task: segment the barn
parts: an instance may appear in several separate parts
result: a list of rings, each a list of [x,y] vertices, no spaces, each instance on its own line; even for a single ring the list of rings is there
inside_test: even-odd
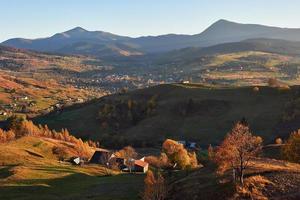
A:
[[[100,150],[96,150],[89,162],[95,164],[107,165],[109,160],[113,154],[112,152],[107,150],[102,149]]]

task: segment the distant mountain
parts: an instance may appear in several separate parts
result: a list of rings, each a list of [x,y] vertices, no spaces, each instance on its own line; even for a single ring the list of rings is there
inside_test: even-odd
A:
[[[45,52],[56,52],[69,54],[73,54],[94,55],[98,56],[102,57],[102,53],[105,52],[105,56],[108,56],[108,53],[111,52],[111,56],[118,54],[123,55],[140,54],[136,52],[131,53],[132,48],[124,42],[130,39],[127,37],[120,36],[105,32],[97,31],[88,31],[82,28],[78,27],[71,30],[62,33],[58,33],[48,38],[44,38],[32,40],[19,38],[7,40],[1,44],[5,45],[20,48],[33,50]],[[116,41],[124,43],[119,45]],[[99,55],[96,53],[100,53]]]
[[[122,36],[100,31],[88,31],[79,27],[73,29],[65,32],[56,34],[51,37],[32,40],[20,38],[11,39],[1,43],[4,45],[20,48],[30,49],[39,51],[68,53],[85,54],[100,56],[104,47],[109,48],[104,51],[113,51],[113,54],[116,53],[115,48],[120,49],[116,52],[128,52],[124,55],[133,55],[142,54],[142,52],[153,53],[165,52],[190,47],[206,47],[224,43],[239,42],[244,40],[258,38],[279,39],[293,41],[300,41],[300,29],[282,28],[251,24],[242,24],[223,20],[219,20],[204,31],[202,33],[194,35],[182,35],[172,34],[157,36],[152,36],[133,38]],[[82,48],[78,48],[83,44],[84,44]]]
[[[202,56],[206,56],[218,54],[222,54],[242,52],[249,51],[257,51],[270,53],[274,53],[286,55],[300,55],[300,42],[291,41],[275,39],[257,38],[259,39],[250,39],[239,42],[234,42],[215,45],[208,47],[191,47],[173,51],[157,56],[154,62],[158,63],[162,63],[167,64],[165,63],[184,62],[192,62]]]
[[[201,46],[209,46],[222,43],[236,42],[248,39],[259,38],[281,39],[285,40],[296,41],[300,41],[300,29],[284,28],[273,27],[254,24],[242,24],[228,21],[224,20],[219,20],[199,35],[198,36],[201,40],[202,43]]]
[[[67,45],[55,51],[59,53],[69,54],[73,54],[88,55],[104,58],[108,57],[129,56],[143,55],[144,54],[136,49],[135,49],[129,45],[128,45],[121,43],[103,44],[99,43],[87,42],[78,42],[76,43]]]
[[[202,33],[194,35],[177,35],[173,34],[154,37],[146,37],[136,38],[134,42],[142,47],[145,51],[149,52],[162,51],[167,51],[189,47],[206,47],[223,43],[238,42],[248,39],[260,38],[279,39],[294,41],[300,41],[300,29],[293,29],[272,27],[260,25],[252,24],[243,24],[232,22],[225,20],[219,20],[204,31]]]

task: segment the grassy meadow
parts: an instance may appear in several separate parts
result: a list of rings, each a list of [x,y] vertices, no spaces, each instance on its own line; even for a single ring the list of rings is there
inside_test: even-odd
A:
[[[18,199],[22,200],[47,199],[82,199],[117,200],[121,199],[126,200],[130,200],[139,199],[139,196],[143,189],[143,185],[144,175],[134,174],[125,174],[107,169],[98,165],[91,165],[75,166],[65,162],[59,162],[51,150],[53,146],[64,146],[70,149],[71,154],[73,149],[67,143],[43,138],[25,137],[6,144],[1,144],[0,149],[0,199]],[[94,151],[91,148],[91,153]]]

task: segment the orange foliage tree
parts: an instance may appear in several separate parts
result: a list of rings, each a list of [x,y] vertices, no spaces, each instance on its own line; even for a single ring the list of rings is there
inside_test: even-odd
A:
[[[250,160],[258,155],[261,150],[262,146],[262,139],[259,137],[253,136],[250,131],[248,126],[240,122],[235,124],[232,130],[228,133],[226,137],[222,143],[217,149],[215,155],[215,160],[219,167],[219,172],[224,172],[229,169],[233,170],[234,181],[237,177],[241,184],[243,184],[244,170],[250,166]]]
[[[0,130],[0,143],[3,143],[11,141],[15,139],[15,134],[12,130],[6,131],[5,131],[1,129]]]
[[[166,199],[167,193],[167,189],[164,177],[159,173],[156,174],[156,175],[150,170],[149,170],[144,181],[145,183],[145,187],[143,196],[143,200],[162,200]]]
[[[23,118],[13,117],[9,119],[9,126],[10,130],[8,131],[4,131],[0,128],[0,142],[6,142],[19,138],[26,136],[44,137],[69,142],[74,144],[75,149],[77,152],[78,156],[83,157],[87,157],[89,154],[89,147],[94,147],[99,146],[99,142],[96,142],[98,143],[92,141],[84,142],[79,138],[79,139],[71,135],[67,129],[63,129],[59,132],[58,132],[54,130],[50,130],[47,125],[44,126],[40,125],[36,125],[31,121],[25,119]]]
[[[165,153],[161,153],[161,155],[159,157],[155,156],[147,156],[145,159],[145,161],[149,163],[150,165],[155,167],[157,168],[161,168],[163,169],[168,168],[172,166],[168,159],[167,155]]]

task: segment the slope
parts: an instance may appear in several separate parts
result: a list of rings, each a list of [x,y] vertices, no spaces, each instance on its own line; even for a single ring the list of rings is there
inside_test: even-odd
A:
[[[286,136],[291,131],[286,129],[275,132],[277,126],[282,120],[282,116],[285,111],[285,106],[291,99],[294,94],[298,91],[298,87],[294,87],[290,90],[282,91],[275,88],[264,87],[260,87],[259,91],[255,92],[252,87],[230,88],[225,88],[207,87],[199,85],[160,85],[154,87],[138,90],[121,95],[119,94],[108,96],[92,102],[83,105],[71,107],[58,114],[53,113],[45,116],[34,119],[36,123],[48,124],[52,128],[59,129],[65,126],[75,134],[84,133],[89,133],[80,137],[95,138],[100,139],[104,145],[110,146],[119,145],[132,144],[136,146],[159,146],[162,141],[166,138],[172,138],[182,140],[192,140],[197,142],[201,145],[216,144],[221,141],[226,133],[231,127],[235,121],[240,120],[244,117],[248,120],[254,133],[263,137],[266,142],[272,141],[279,136]]]
[[[65,147],[68,151],[68,157],[76,155],[71,144],[55,140],[35,137],[24,137],[15,141],[0,145],[0,199],[7,199],[27,200],[36,199],[76,199],[121,199],[125,200],[138,199],[138,195],[142,188],[143,184],[143,175],[132,175],[132,176],[109,170],[99,165],[93,165],[75,166],[65,162],[60,162],[52,152],[52,147]],[[95,149],[90,149],[92,155]]]

